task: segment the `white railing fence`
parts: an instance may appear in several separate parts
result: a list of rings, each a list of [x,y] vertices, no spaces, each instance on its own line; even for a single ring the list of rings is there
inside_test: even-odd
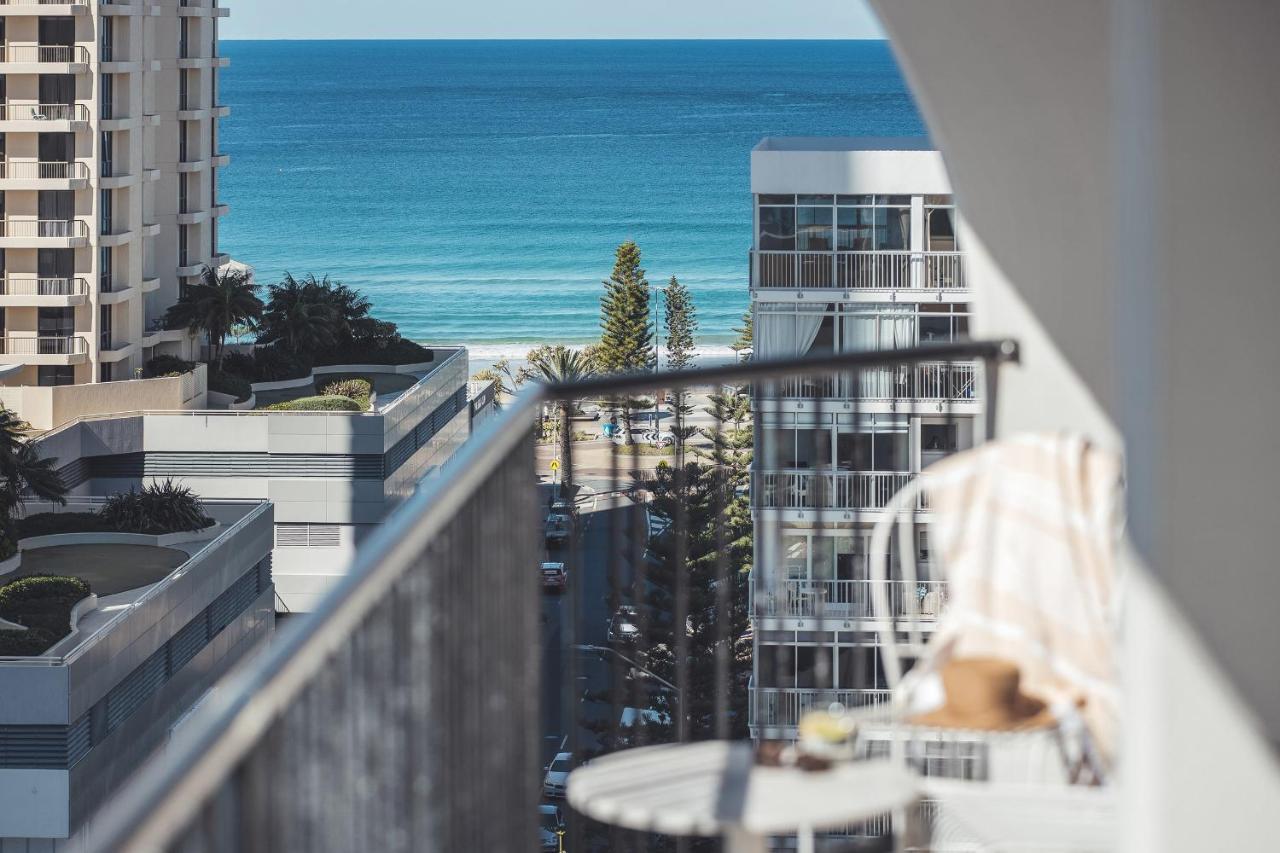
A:
[[[87,164],[81,161],[72,161],[0,160],[0,179],[41,180],[56,180],[87,179],[89,175]]]
[[[757,616],[789,617],[874,618],[876,614],[872,597],[874,580],[804,580],[788,579],[769,584],[753,585],[753,610]],[[948,601],[948,589],[945,581],[928,580],[912,583],[892,579],[887,585],[889,612],[895,618],[936,619],[941,615]]]
[[[755,487],[761,509],[879,509],[885,507],[893,496],[917,475],[909,472],[857,472],[800,470],[759,472],[755,476]]]
[[[87,63],[89,59],[88,50],[82,45],[47,45],[21,44],[19,45],[0,45],[0,62],[19,63]]]
[[[83,104],[21,104],[7,103],[0,105],[0,121],[89,121],[88,107]]]
[[[0,220],[0,237],[23,238],[82,238],[88,236],[88,225],[82,220],[75,219],[65,220],[15,219]]]
[[[0,294],[14,296],[63,296],[84,295],[87,291],[87,281],[82,278],[41,277],[34,275],[8,274],[0,278]]]
[[[73,336],[31,337],[6,336],[0,339],[0,354],[9,355],[75,355],[87,353],[87,343],[85,337],[74,335]]]
[[[892,250],[880,251],[790,251],[761,250],[753,252],[752,285],[757,288],[871,290],[923,288],[928,289],[964,289],[966,285],[962,252],[949,252]]]

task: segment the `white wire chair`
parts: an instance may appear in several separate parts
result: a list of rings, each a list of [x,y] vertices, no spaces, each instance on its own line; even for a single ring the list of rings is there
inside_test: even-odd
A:
[[[883,515],[873,528],[869,551],[872,605],[886,680],[892,691],[889,703],[858,711],[860,752],[867,757],[889,756],[922,775],[926,800],[935,803],[934,808],[907,810],[895,816],[903,830],[896,839],[899,850],[962,851],[1032,850],[1096,850],[1097,840],[1112,825],[1110,788],[1094,789],[1092,794],[1081,794],[1083,782],[1096,784],[1102,780],[1097,762],[1092,761],[1087,732],[1077,716],[1062,708],[1054,727],[1029,731],[985,731],[921,725],[911,722],[913,716],[944,700],[938,669],[948,656],[945,607],[936,630],[927,637],[921,619],[931,617],[926,606],[891,609],[889,547],[895,522],[898,532],[898,569],[908,590],[920,584],[915,552],[915,510],[928,477],[920,477],[907,484],[885,506]],[[1040,822],[993,825],[982,818],[992,813],[1014,815],[1029,802]],[[919,654],[913,667],[904,673],[901,634],[905,627],[906,647]],[[1030,845],[1026,839],[1037,832],[1064,834],[1062,838],[1044,837],[1044,846]]]

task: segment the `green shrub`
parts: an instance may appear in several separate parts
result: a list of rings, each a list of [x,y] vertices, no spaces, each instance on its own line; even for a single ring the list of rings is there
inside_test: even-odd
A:
[[[374,339],[346,341],[317,354],[316,365],[363,364],[393,365],[431,362],[434,358],[431,350],[411,341],[397,337],[389,339]]]
[[[54,576],[29,576],[16,579],[0,587],[0,618],[26,626],[26,632],[0,631],[0,655],[39,655],[70,633],[70,613],[75,604],[90,594],[89,584],[78,578]]]
[[[256,348],[252,357],[254,368],[253,381],[276,381],[306,377],[310,374],[310,365],[303,360],[279,346],[266,346]]]
[[[170,355],[159,355],[149,360],[144,366],[144,378],[155,378],[181,375],[190,372],[195,369],[195,363]]]
[[[360,412],[365,410],[366,406],[357,401],[345,396],[323,395],[319,396],[304,397],[267,406],[265,410],[280,411],[333,411]]]
[[[244,402],[251,396],[252,392],[250,381],[243,376],[217,370],[212,368],[208,375],[208,388],[212,391],[233,396],[236,402]]]
[[[22,539],[31,537],[72,533],[97,532],[115,532],[116,528],[106,521],[97,512],[48,512],[35,514],[16,520],[17,538]]]
[[[190,489],[167,480],[162,483],[148,485],[139,491],[132,489],[126,493],[118,493],[109,497],[99,512],[100,518],[117,531],[155,535],[198,530],[211,526],[215,521],[204,512],[203,505]]]
[[[226,352],[222,359],[221,369],[223,373],[241,377],[251,381],[256,375],[256,369],[255,360],[252,354],[239,352]]]
[[[18,548],[15,538],[5,533],[0,533],[0,560],[7,560],[17,554]]]
[[[367,408],[373,389],[372,384],[369,380],[361,378],[348,378],[334,381],[324,387],[321,392],[321,396],[337,396],[346,397],[361,403]]]

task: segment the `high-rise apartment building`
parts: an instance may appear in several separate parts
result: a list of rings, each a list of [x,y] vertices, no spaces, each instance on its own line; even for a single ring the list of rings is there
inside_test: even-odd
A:
[[[974,364],[941,362],[874,370],[817,384],[796,378],[757,403],[755,476],[751,493],[757,536],[752,602],[755,660],[750,701],[753,735],[789,738],[804,711],[836,702],[858,707],[887,697],[872,602],[869,557],[871,531],[889,499],[931,463],[974,442],[974,416],[980,413]],[[967,338],[969,309],[962,248],[957,241],[957,214],[940,155],[922,139],[768,138],[753,151],[751,176],[754,205],[751,287],[756,359],[775,359],[822,353],[901,348]],[[914,542],[925,573],[918,583],[890,580],[890,609],[931,622],[945,604],[945,585],[928,577],[928,541],[921,527]]]
[[[148,359],[162,353],[193,357],[198,342],[184,330],[164,330],[164,311],[203,268],[227,260],[218,249],[217,222],[228,210],[218,199],[217,175],[228,159],[218,151],[217,120],[228,112],[218,101],[217,74],[228,62],[218,55],[218,19],[228,13],[213,0],[67,0],[8,0],[0,5],[0,338],[0,381],[7,385],[69,385],[133,379]]]

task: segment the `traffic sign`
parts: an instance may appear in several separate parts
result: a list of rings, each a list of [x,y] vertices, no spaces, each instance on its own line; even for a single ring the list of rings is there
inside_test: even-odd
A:
[[[550,470],[553,472],[557,472],[560,468],[560,464],[559,460],[555,460],[553,459],[550,463]]]

